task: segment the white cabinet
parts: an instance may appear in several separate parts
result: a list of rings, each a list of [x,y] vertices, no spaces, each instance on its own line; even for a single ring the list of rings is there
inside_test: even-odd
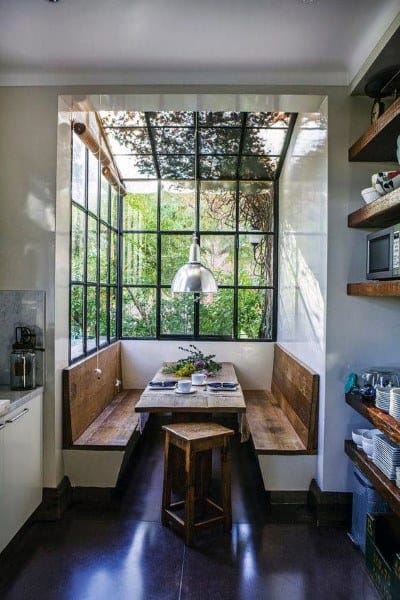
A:
[[[0,551],[4,548],[25,522],[39,505],[42,499],[42,394],[38,394],[22,406],[1,419],[5,425],[0,431]]]

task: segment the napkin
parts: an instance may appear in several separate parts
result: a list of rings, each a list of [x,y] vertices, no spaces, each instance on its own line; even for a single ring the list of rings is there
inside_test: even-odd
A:
[[[150,381],[149,384],[150,387],[174,387],[177,382],[177,380],[164,380],[162,381]]]
[[[235,382],[210,382],[212,383],[208,383],[208,387],[214,389],[234,389],[239,385]]]

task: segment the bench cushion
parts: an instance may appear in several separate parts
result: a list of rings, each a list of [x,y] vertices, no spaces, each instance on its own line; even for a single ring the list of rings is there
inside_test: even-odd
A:
[[[249,390],[244,392],[246,405],[246,414],[255,450],[259,454],[271,454],[275,455],[298,454],[308,454],[307,448],[302,441],[278,402],[274,397],[271,392],[260,390]]]
[[[142,390],[124,390],[117,395],[106,407],[101,413],[75,441],[72,446],[79,449],[118,450],[125,450],[131,440],[133,433],[138,429],[139,417],[138,413],[135,413],[135,406],[140,397]]]

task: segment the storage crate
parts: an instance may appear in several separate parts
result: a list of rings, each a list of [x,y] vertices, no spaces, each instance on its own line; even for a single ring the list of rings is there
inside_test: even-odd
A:
[[[352,527],[350,536],[353,542],[358,545],[365,555],[366,531],[366,518],[368,513],[382,513],[391,512],[388,505],[374,488],[370,481],[356,468],[354,468],[354,486],[352,508]]]
[[[378,592],[384,600],[400,600],[400,520],[396,515],[378,514],[367,514],[367,521],[366,552],[366,566]]]

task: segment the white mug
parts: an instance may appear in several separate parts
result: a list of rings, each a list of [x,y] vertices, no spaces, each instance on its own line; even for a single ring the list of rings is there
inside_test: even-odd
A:
[[[191,390],[191,381],[189,380],[181,380],[177,382],[177,387],[178,391],[185,393],[190,392]]]
[[[206,380],[206,374],[202,373],[193,373],[191,377],[191,381],[193,385],[201,385],[205,384]]]

